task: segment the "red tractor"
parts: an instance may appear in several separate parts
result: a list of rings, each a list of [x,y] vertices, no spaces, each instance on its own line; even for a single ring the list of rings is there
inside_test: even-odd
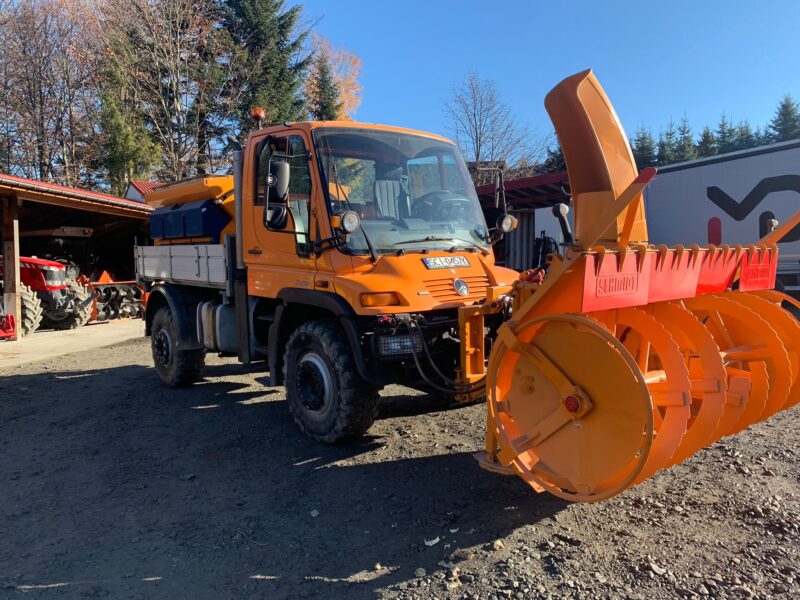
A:
[[[73,280],[66,278],[65,266],[61,263],[43,259],[22,257],[20,261],[20,278],[19,299],[21,306],[21,319],[15,326],[22,337],[38,329],[39,325],[55,329],[72,329],[84,325],[91,317],[93,306],[93,295],[86,287]],[[3,272],[3,261],[0,255],[0,277]],[[3,286],[0,282],[0,294]]]

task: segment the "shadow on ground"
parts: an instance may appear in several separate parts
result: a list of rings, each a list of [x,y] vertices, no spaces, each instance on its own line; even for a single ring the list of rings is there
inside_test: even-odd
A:
[[[552,516],[565,506],[550,496],[536,496],[518,480],[481,471],[469,452],[447,453],[424,436],[387,443],[392,419],[438,408],[434,402],[410,395],[386,399],[375,435],[349,445],[325,446],[303,438],[291,420],[279,389],[261,388],[239,365],[210,366],[207,380],[188,389],[170,390],[161,386],[151,368],[134,365],[84,371],[50,372],[0,377],[0,440],[2,493],[0,497],[0,586],[32,596],[49,597],[60,591],[68,596],[223,598],[257,594],[266,597],[373,597],[378,588],[413,578],[416,567],[434,571],[438,562],[457,549],[486,545],[520,527]],[[430,547],[423,542],[438,537],[441,541]],[[376,562],[388,568],[375,571]]]

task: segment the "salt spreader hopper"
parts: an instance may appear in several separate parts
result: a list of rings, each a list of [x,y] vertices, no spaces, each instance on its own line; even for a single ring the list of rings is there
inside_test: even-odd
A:
[[[653,169],[637,170],[627,137],[606,94],[590,69],[563,80],[546,96],[545,105],[555,127],[565,157],[574,207],[574,239],[552,258],[546,273],[525,273],[512,289],[513,317],[501,326],[484,371],[483,317],[499,310],[499,300],[460,309],[462,387],[473,386],[485,376],[488,414],[486,450],[477,457],[484,468],[508,474],[516,473],[535,489],[574,501],[596,501],[611,497],[663,469],[687,459],[702,448],[800,401],[800,324],[782,305],[798,303],[774,290],[779,239],[800,221],[797,215],[757,243],[749,246],[654,245],[649,243],[642,192],[657,172]]]

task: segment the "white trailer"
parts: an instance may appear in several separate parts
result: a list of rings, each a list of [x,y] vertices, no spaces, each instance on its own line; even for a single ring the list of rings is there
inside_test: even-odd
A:
[[[676,164],[659,169],[658,175],[646,190],[646,209],[650,242],[671,245],[705,242],[715,244],[748,244],[769,232],[769,220],[776,219],[782,223],[800,208],[800,139]],[[796,295],[800,290],[800,226],[788,234],[779,245],[778,285]]]

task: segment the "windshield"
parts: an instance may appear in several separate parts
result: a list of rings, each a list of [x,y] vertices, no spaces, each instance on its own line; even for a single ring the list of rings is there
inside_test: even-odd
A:
[[[331,216],[353,209],[362,217],[362,230],[346,237],[346,245],[350,251],[360,254],[368,252],[370,242],[377,253],[458,247],[488,249],[488,239],[486,225],[473,184],[460,155],[453,144],[417,135],[352,128],[319,128],[313,134],[326,189],[326,198]]]

